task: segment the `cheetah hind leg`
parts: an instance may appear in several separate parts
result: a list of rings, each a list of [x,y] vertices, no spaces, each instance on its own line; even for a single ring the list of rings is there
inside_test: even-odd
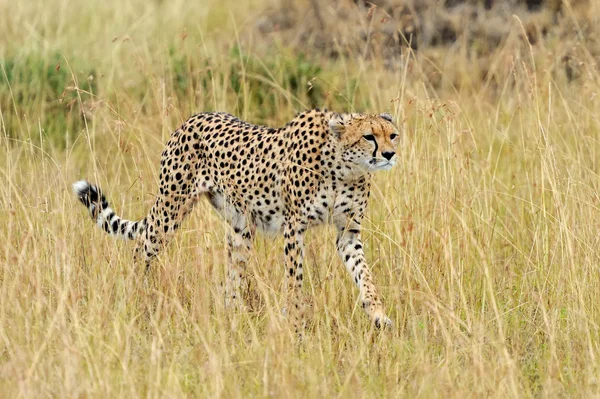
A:
[[[181,224],[197,202],[199,197],[197,194],[173,195],[167,198],[160,196],[156,199],[155,203],[146,218],[146,228],[139,238],[135,251],[134,256],[136,264],[143,263],[147,273],[153,260],[166,245],[175,232],[180,228]]]
[[[245,300],[251,299],[250,284],[248,276],[247,267],[252,248],[252,232],[245,226],[242,230],[238,227],[234,227],[234,231],[227,235],[228,256],[227,265],[227,273],[225,285],[225,306],[229,309],[242,311],[246,309],[246,305]]]
[[[225,282],[225,306],[227,309],[240,310],[245,310],[244,297],[250,298],[251,295],[247,272],[247,265],[252,249],[252,242],[254,235],[254,231],[249,224],[250,223],[244,212],[240,211],[237,207],[228,202],[226,198],[221,192],[214,190],[209,193],[210,203],[230,225],[230,231],[227,235],[227,248],[228,252],[227,263],[227,270]]]

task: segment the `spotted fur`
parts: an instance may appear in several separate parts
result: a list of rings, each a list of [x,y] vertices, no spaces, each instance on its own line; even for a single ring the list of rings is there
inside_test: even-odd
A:
[[[300,295],[303,277],[304,237],[306,230],[313,225],[333,223],[338,229],[336,244],[338,253],[358,288],[363,307],[373,323],[379,326],[392,324],[385,314],[366,262],[361,237],[361,223],[369,195],[371,174],[376,171],[390,169],[395,163],[398,131],[390,115],[342,114],[317,109],[301,113],[280,129],[253,125],[225,113],[201,113],[193,116],[172,134],[161,156],[159,187],[154,206],[141,221],[123,220],[115,214],[98,187],[81,180],[73,185],[74,192],[89,211],[96,224],[112,235],[137,241],[136,255],[148,265],[179,227],[198,199],[205,196],[231,227],[227,240],[229,257],[226,287],[227,304],[243,307],[241,295],[247,284],[246,267],[256,229],[273,234],[284,233],[284,259],[288,290],[288,314],[297,332],[301,334],[304,324],[303,307]]]

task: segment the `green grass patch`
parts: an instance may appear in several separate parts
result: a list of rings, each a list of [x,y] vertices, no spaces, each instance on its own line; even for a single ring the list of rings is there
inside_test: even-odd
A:
[[[73,134],[85,128],[84,111],[98,91],[94,68],[80,69],[75,61],[69,59],[69,65],[62,55],[58,53],[46,55],[36,51],[26,54],[19,54],[2,61],[3,72],[0,78],[0,105],[2,109],[4,128],[8,137],[18,140],[39,140],[41,135],[53,146],[64,148],[66,144],[66,138],[69,133]]]

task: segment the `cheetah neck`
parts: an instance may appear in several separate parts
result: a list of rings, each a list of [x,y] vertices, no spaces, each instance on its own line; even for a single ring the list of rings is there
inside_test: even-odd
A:
[[[366,178],[370,178],[371,173],[366,170],[362,167],[353,163],[346,161],[341,161],[335,169],[335,173],[336,179],[345,182],[350,182]]]

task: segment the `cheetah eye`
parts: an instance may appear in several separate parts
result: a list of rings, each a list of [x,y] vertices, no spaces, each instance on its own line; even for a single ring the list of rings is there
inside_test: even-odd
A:
[[[398,136],[398,134],[391,134],[390,137],[391,140],[395,140]]]
[[[366,134],[368,135],[364,135],[363,138],[369,141],[371,141],[375,142],[376,140],[374,135],[372,134]]]

